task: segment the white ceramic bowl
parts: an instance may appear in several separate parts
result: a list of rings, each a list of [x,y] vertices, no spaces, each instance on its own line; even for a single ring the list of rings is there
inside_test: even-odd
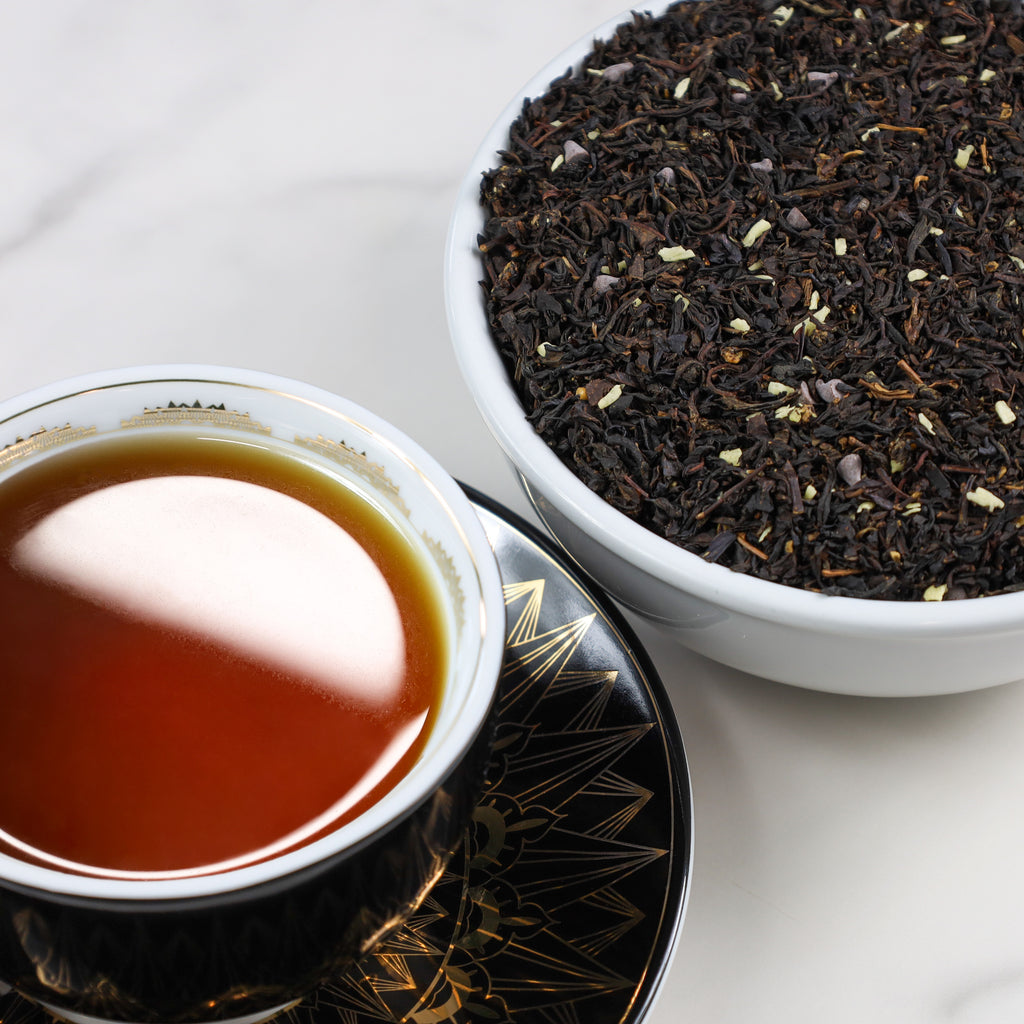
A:
[[[1024,592],[944,603],[879,601],[817,594],[753,578],[706,561],[662,539],[603,502],[564,465],[530,426],[489,333],[480,281],[483,273],[476,240],[485,219],[478,200],[482,173],[501,165],[500,151],[508,147],[508,129],[526,99],[539,96],[569,67],[578,68],[596,38],[608,38],[630,16],[625,14],[587,34],[530,79],[500,115],[470,165],[457,198],[446,245],[445,282],[449,326],[460,368],[490,429],[512,463],[537,514],[569,555],[616,599],[705,656],[756,675],[809,688],[857,695],[912,696],[966,691],[1024,678]]]

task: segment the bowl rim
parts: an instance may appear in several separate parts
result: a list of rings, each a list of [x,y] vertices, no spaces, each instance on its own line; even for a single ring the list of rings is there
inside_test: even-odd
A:
[[[39,893],[133,904],[234,896],[241,890],[273,883],[354,853],[388,832],[422,805],[464,761],[487,723],[497,690],[504,649],[504,599],[497,561],[483,527],[467,495],[434,457],[398,428],[354,402],[310,384],[265,371],[212,365],[170,363],[108,369],[52,382],[0,401],[0,425],[65,397],[138,385],[189,383],[269,391],[373,434],[387,450],[419,476],[470,556],[474,577],[468,588],[468,629],[480,637],[470,677],[453,722],[429,760],[422,762],[414,784],[392,788],[362,814],[318,840],[269,859],[214,873],[172,878],[119,878],[70,873],[0,853],[0,884]]]
[[[509,125],[520,114],[525,101],[543,94],[554,80],[568,71],[578,72],[595,41],[606,39],[634,13],[630,9],[585,33],[536,72],[508,102],[481,141],[459,186],[445,241],[444,292],[449,329],[456,360],[484,420],[508,458],[528,481],[544,481],[544,497],[555,509],[599,543],[659,581],[709,603],[765,621],[832,635],[930,638],[942,636],[1018,631],[1024,619],[1024,592],[997,594],[956,601],[909,601],[822,594],[750,576],[706,560],[666,540],[617,510],[588,488],[534,431],[512,386],[511,378],[491,338],[480,281],[483,274],[476,241],[484,221],[479,201],[482,174],[498,165],[507,143]],[[655,15],[672,5],[661,2]]]

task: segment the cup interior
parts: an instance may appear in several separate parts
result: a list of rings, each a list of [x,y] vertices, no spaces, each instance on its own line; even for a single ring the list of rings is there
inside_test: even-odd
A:
[[[0,404],[0,485],[20,469],[56,453],[134,431],[200,433],[282,450],[356,489],[412,543],[439,599],[448,654],[447,673],[428,738],[416,762],[397,784],[359,816],[319,839],[268,860],[192,877],[104,878],[59,871],[0,853],[0,878],[53,892],[110,898],[151,899],[192,897],[247,887],[287,874],[358,845],[419,804],[439,786],[469,748],[486,719],[495,693],[503,643],[501,584],[494,557],[482,527],[464,493],[430,455],[390,425],[352,403],[302,383],[254,372],[199,366],[165,366],[104,373],[59,383]]]

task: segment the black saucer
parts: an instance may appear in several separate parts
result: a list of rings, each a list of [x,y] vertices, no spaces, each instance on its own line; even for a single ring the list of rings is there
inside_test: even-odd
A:
[[[646,1014],[667,969],[681,923],[689,882],[692,823],[688,770],[675,719],[657,674],[619,612],[596,588],[580,579],[539,531],[468,487],[498,557],[505,588],[508,623],[500,721],[488,786],[462,849],[413,919],[361,963],[277,1018],[283,1024],[447,1024],[571,1024],[638,1024]],[[33,1005],[12,993],[0,1000],[0,1024],[43,1024],[48,1018]]]

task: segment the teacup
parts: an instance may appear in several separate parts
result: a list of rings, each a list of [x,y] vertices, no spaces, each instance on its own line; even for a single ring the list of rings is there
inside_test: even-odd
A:
[[[131,625],[135,644],[182,644],[183,669],[157,646],[150,662],[120,658],[117,671],[132,682],[128,695],[100,698],[87,688],[107,670],[93,668],[52,703],[30,693],[24,706],[19,758],[4,758],[11,799],[0,793],[0,983],[74,1021],[254,1021],[281,1010],[369,951],[419,905],[457,847],[483,784],[504,641],[504,604],[495,558],[469,500],[438,464],[407,437],[363,409],[320,389],[264,373],[216,367],[169,365],[103,372],[51,385],[0,404],[0,516],[11,495],[41,495],[76,466],[75,491],[4,550],[12,575],[49,599],[85,609],[81,661],[100,658],[107,642],[87,616],[109,616],[111,636]],[[194,647],[255,672],[259,686],[293,674],[305,697],[323,699],[307,720],[316,724],[316,741],[271,704],[261,714],[274,779],[292,759],[299,764],[274,814],[304,819],[279,825],[261,789],[249,732],[235,736],[232,709],[259,702],[225,698],[224,726],[191,747],[194,720],[215,704],[225,670],[207,668],[197,695],[170,698],[168,712],[150,713],[152,734],[129,757],[145,760],[173,726],[177,765],[106,768],[131,797],[91,801],[88,779],[109,748],[130,747],[136,693],[142,702],[162,669],[171,686],[192,681]],[[228,734],[243,747],[227,758],[257,830],[249,839],[223,806],[191,814],[221,782],[215,749]],[[334,792],[322,777],[377,732],[380,750],[354,766],[352,787]],[[63,640],[23,642],[36,675],[54,674]],[[341,494],[352,496],[369,525],[364,527],[330,511]],[[433,674],[418,706],[403,687],[420,666]],[[81,733],[98,745],[63,765],[64,745],[76,748]],[[224,451],[238,454],[245,471],[220,471]],[[318,742],[324,772],[300,766]],[[276,487],[280,466],[296,470],[299,484]],[[386,547],[392,542],[411,566],[395,571]],[[153,553],[152,537],[174,537],[169,553]],[[285,617],[290,624],[282,662],[276,633]],[[365,716],[353,725],[331,718],[341,708]],[[411,573],[418,581],[410,598],[394,582]],[[307,798],[304,771],[328,793]],[[263,526],[266,509],[280,511],[285,525]],[[302,572],[290,572],[292,551],[306,551]],[[353,597],[354,565],[370,573]],[[409,623],[420,605],[426,625],[415,635]],[[194,774],[188,790],[163,776]],[[109,812],[123,834],[95,823]],[[407,704],[408,720],[390,720],[391,710]],[[66,633],[63,610],[47,621]],[[159,473],[149,467],[156,457],[171,460]],[[102,475],[128,463],[126,478]],[[3,598],[9,625],[16,602]],[[71,696],[85,711],[68,711]]]

